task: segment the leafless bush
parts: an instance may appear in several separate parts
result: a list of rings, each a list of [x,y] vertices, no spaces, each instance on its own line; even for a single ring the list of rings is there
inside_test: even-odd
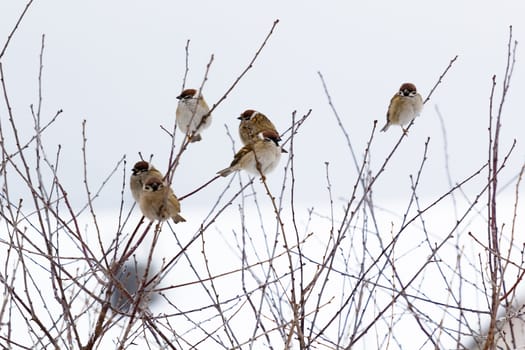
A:
[[[341,132],[358,175],[344,184],[344,193],[335,193],[331,174],[337,170],[326,163],[326,187],[328,201],[324,208],[311,208],[305,216],[296,202],[297,181],[302,176],[295,171],[295,156],[301,152],[294,143],[312,112],[292,113],[289,127],[283,134],[288,152],[279,188],[269,186],[268,181],[233,175],[193,234],[181,234],[174,225],[134,220],[124,205],[129,165],[124,156],[95,190],[89,179],[87,153],[89,149],[87,123],[82,124],[85,205],[74,206],[67,195],[69,191],[60,175],[62,146],[52,150],[46,144],[46,130],[60,123],[61,110],[51,116],[41,115],[44,40],[42,36],[38,102],[32,106],[33,129],[21,127],[20,116],[14,113],[2,58],[12,34],[0,54],[0,76],[5,114],[0,116],[0,136],[2,145],[0,212],[2,228],[0,239],[2,302],[0,308],[0,344],[7,349],[52,348],[84,349],[137,347],[183,349],[204,348],[339,349],[362,348],[516,348],[523,345],[511,325],[522,319],[522,306],[517,298],[517,287],[523,278],[523,250],[518,237],[519,190],[524,168],[517,171],[513,220],[506,225],[498,220],[498,180],[515,148],[500,150],[500,131],[503,125],[503,109],[513,71],[516,45],[509,34],[508,57],[500,98],[495,98],[496,76],[490,98],[488,160],[456,184],[450,181],[450,189],[427,204],[420,200],[419,184],[425,177],[430,139],[420,149],[418,165],[410,176],[412,191],[407,194],[405,215],[390,225],[381,218],[388,211],[374,200],[375,184],[380,181],[407,134],[402,134],[377,170],[369,163],[378,134],[375,122],[365,146],[353,145],[331,98],[324,77],[319,73],[326,95]],[[111,240],[94,203],[108,180],[122,176],[119,215],[112,218]],[[179,136],[174,124],[172,129],[160,131],[173,139],[167,177],[170,181],[189,146],[189,138]],[[433,228],[440,207],[453,202],[456,218],[438,238]],[[254,64],[278,24],[277,20],[251,61],[211,110],[221,104]],[[154,263],[153,254],[160,244],[170,245],[171,257]],[[476,217],[486,221],[486,237],[468,229]],[[453,57],[426,98],[426,104],[456,61]],[[218,177],[180,198],[195,196]],[[409,332],[414,342],[408,346],[399,334]],[[212,56],[202,83],[203,88],[213,60]],[[481,187],[465,189],[475,179]],[[228,212],[238,210],[233,222]],[[143,260],[138,250],[147,251]]]

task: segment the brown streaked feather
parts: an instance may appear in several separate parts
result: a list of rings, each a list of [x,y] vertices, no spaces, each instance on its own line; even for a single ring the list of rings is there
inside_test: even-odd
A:
[[[248,144],[240,149],[235,155],[230,165],[230,167],[234,166],[247,154],[253,151],[253,144]]]

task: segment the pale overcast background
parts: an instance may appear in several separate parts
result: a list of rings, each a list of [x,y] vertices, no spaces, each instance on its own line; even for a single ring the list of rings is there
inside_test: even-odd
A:
[[[426,140],[430,138],[428,159],[418,193],[426,205],[450,189],[446,171],[443,133],[435,108],[440,107],[446,129],[451,182],[459,182],[487,162],[489,99],[493,73],[497,76],[496,98],[500,96],[507,51],[509,25],[513,25],[513,39],[524,42],[525,1],[519,1],[297,1],[85,1],[54,0],[34,2],[1,61],[13,109],[23,140],[33,134],[30,105],[37,103],[38,89],[37,82],[41,36],[45,33],[42,118],[47,121],[61,108],[64,112],[43,138],[52,159],[58,143],[62,146],[59,176],[74,204],[84,205],[86,196],[82,181],[81,120],[87,119],[87,148],[90,186],[95,190],[125,154],[127,176],[139,154],[154,155],[154,165],[165,172],[172,141],[159,126],[172,127],[185,68],[185,45],[190,39],[187,87],[200,87],[209,58],[215,55],[203,92],[210,106],[217,102],[247,65],[277,18],[280,22],[254,66],[213,114],[213,125],[203,133],[203,141],[189,145],[174,176],[173,188],[179,196],[188,193],[207,181],[232,160],[232,146],[224,125],[228,127],[238,147],[237,116],[248,107],[268,114],[281,132],[290,126],[293,110],[299,117],[312,110],[295,141],[296,203],[300,208],[327,206],[325,162],[330,162],[331,180],[338,210],[350,195],[357,173],[343,135],[328,104],[318,73],[322,72],[333,101],[358,157],[362,156],[375,119],[382,128],[389,100],[403,82],[413,82],[425,98],[453,57],[459,56],[373,189],[375,204],[393,215],[379,218],[387,230],[391,221],[403,214],[410,196],[409,174],[417,173]],[[525,56],[518,44],[516,67],[504,111],[501,150],[504,154],[515,138],[518,144],[506,170],[501,175],[502,186],[516,175],[525,159],[524,128]],[[200,211],[206,213],[229,181],[221,179],[182,202],[182,212],[189,222],[176,227],[181,230],[201,222]],[[376,135],[372,145],[371,168],[375,174],[402,132],[393,126],[388,132]],[[95,204],[109,214],[119,209],[123,174],[120,167]],[[25,5],[21,0],[0,1],[0,39],[3,44]],[[471,201],[487,177],[482,175],[478,181],[463,188]],[[267,177],[272,190],[280,191],[282,168]],[[124,199],[127,209],[134,203],[127,188]],[[5,126],[6,111],[2,103],[0,117]],[[450,207],[443,209],[453,225]],[[438,214],[428,220],[445,221]],[[218,228],[228,233],[229,227],[223,226]],[[514,194],[512,185],[506,193]]]
[[[415,172],[426,138],[431,137],[428,171],[435,175],[422,185],[430,198],[449,188],[444,169],[443,142],[440,124],[434,108],[438,105],[445,119],[453,181],[459,180],[483,164],[487,154],[488,101],[492,75],[497,74],[500,83],[505,65],[509,25],[514,25],[514,38],[518,41],[524,37],[523,19],[525,3],[521,1],[357,2],[292,1],[288,2],[200,1],[185,2],[101,1],[78,2],[56,1],[35,1],[24,19],[2,61],[14,111],[25,118],[17,120],[21,129],[33,125],[28,106],[37,102],[37,74],[41,35],[46,34],[43,86],[43,117],[46,121],[60,108],[63,114],[44,140],[52,151],[57,144],[62,144],[62,177],[68,184],[70,195],[84,197],[78,177],[81,169],[81,122],[87,119],[89,174],[94,188],[126,154],[128,173],[140,150],[145,155],[154,154],[157,167],[166,170],[170,141],[159,125],[171,129],[184,73],[186,40],[191,39],[187,87],[199,87],[210,56],[215,55],[203,93],[211,105],[217,101],[249,62],[276,19],[280,21],[271,39],[254,66],[213,115],[213,126],[205,132],[203,142],[192,144],[174,178],[175,193],[187,193],[206,181],[232,160],[231,145],[223,125],[228,126],[238,144],[236,117],[246,108],[254,108],[268,115],[282,131],[290,125],[292,111],[301,116],[311,108],[313,112],[296,139],[296,163],[300,201],[308,206],[326,198],[324,161],[330,161],[335,189],[346,190],[347,181],[353,182],[356,173],[343,137],[328,104],[317,71],[323,74],[336,107],[358,155],[362,154],[374,120],[383,125],[389,100],[403,81],[414,82],[424,97],[455,54],[459,58],[418,119],[386,173],[376,185],[375,195],[386,199],[404,197],[409,189],[408,173]],[[523,94],[525,81],[518,47],[518,61],[505,111],[502,150],[514,138],[519,138],[523,130]],[[25,5],[22,1],[1,1],[0,36],[3,42]],[[377,136],[373,145],[372,168],[376,169],[399,136],[400,131],[397,127]],[[219,182],[186,201],[185,206],[198,206],[223,188],[224,181]],[[109,186],[98,205],[110,209],[118,203]],[[525,146],[519,141],[514,157],[520,164],[524,158]],[[120,189],[120,174],[108,185]]]

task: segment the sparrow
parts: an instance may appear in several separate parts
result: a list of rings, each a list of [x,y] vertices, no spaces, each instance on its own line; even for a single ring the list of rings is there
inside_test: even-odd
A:
[[[145,180],[151,176],[156,176],[162,178],[163,176],[153,165],[145,161],[140,161],[134,164],[130,178],[130,187],[133,197],[136,202],[139,202]]]
[[[387,121],[385,125],[380,131],[386,131],[391,125],[396,124],[401,126],[404,132],[407,132],[403,127],[411,122],[415,117],[419,116],[423,107],[423,101],[421,95],[417,92],[415,84],[409,83],[403,83],[398,92],[392,97],[387,113]]]
[[[162,178],[161,176],[152,175],[145,180],[139,202],[140,208],[144,216],[151,220],[157,220],[164,221],[170,218],[176,223],[187,221],[180,215],[180,203],[172,190]]]
[[[257,111],[251,109],[247,109],[236,119],[240,119],[239,130],[239,134],[242,141],[244,145],[257,141],[259,133],[265,131],[270,131],[274,132],[277,136],[277,141],[280,141],[281,139],[273,123],[263,114]]]
[[[228,176],[233,172],[238,171],[242,169],[254,174],[261,174],[263,179],[267,173],[273,170],[278,164],[282,153],[288,153],[279,146],[279,136],[277,132],[271,130],[267,130],[262,132],[258,133],[256,141],[249,143],[242,148],[235,154],[234,158],[229,167],[219,171],[218,174],[224,177]]]
[[[179,100],[176,111],[176,120],[178,128],[189,137],[191,142],[201,141],[201,132],[211,125],[211,116],[209,113],[209,108],[202,95],[195,89],[184,89],[180,95],[176,97]]]

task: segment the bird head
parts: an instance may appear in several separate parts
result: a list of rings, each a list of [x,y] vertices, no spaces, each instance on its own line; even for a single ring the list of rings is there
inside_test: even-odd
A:
[[[138,175],[142,173],[146,172],[151,169],[151,164],[145,161],[140,161],[136,163],[132,169],[132,174],[134,175]]]
[[[399,90],[399,94],[403,96],[414,96],[417,94],[417,90],[415,85],[411,83],[406,83],[402,84]]]
[[[196,89],[186,89],[182,91],[180,95],[176,97],[177,99],[182,100],[187,100],[198,97],[197,96],[197,92],[198,93]]]
[[[144,183],[143,189],[146,191],[151,192],[155,192],[161,190],[164,186],[164,181],[159,177],[154,176],[150,178]]]
[[[238,119],[242,121],[247,121],[252,119],[258,112],[252,109],[247,109],[236,119]]]

